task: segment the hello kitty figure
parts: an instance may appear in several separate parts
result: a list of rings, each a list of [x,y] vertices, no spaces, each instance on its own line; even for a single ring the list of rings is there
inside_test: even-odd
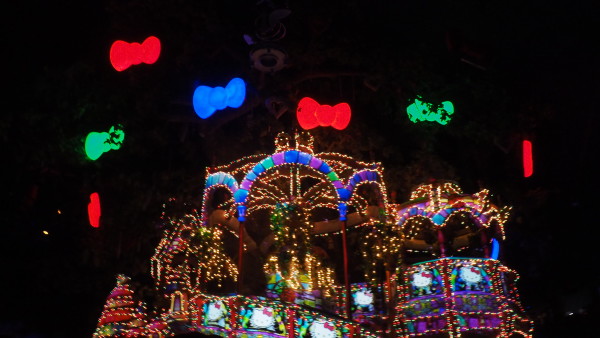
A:
[[[328,322],[321,320],[317,320],[312,323],[309,329],[310,334],[314,338],[337,338],[337,332],[335,329],[334,325]]]
[[[227,312],[225,306],[221,301],[217,301],[209,304],[207,312],[207,318],[209,322],[222,326],[224,325],[224,318]]]
[[[476,291],[481,289],[480,283],[482,282],[482,277],[480,269],[476,267],[470,266],[464,266],[460,268],[460,278],[464,281],[466,286],[466,290],[474,290]]]
[[[412,285],[417,295],[426,295],[434,293],[431,289],[433,280],[433,273],[428,270],[420,271],[412,275]]]
[[[360,290],[353,294],[354,298],[354,302],[357,307],[357,310],[363,311],[365,312],[374,310],[373,309],[373,295],[370,291],[366,290]]]
[[[275,322],[273,309],[269,307],[265,307],[263,308],[254,308],[252,314],[250,321],[250,325],[255,328],[272,330],[273,332]]]

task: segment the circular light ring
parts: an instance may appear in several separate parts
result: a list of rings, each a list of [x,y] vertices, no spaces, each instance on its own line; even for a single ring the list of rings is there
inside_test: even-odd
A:
[[[250,52],[250,57],[252,61],[252,66],[259,71],[269,73],[278,71],[284,68],[287,62],[287,53],[283,50],[279,48],[272,46],[266,47],[260,47],[255,49]]]

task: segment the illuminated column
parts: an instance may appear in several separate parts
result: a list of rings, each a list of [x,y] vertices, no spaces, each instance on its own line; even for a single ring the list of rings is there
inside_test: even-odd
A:
[[[490,251],[488,242],[488,238],[484,227],[480,230],[481,232],[481,242],[483,249],[483,253],[485,258],[490,258]]]
[[[443,233],[441,227],[438,227],[437,231],[437,235],[438,243],[440,251],[440,257],[442,258],[446,257],[446,251],[444,234]]]
[[[294,324],[296,319],[296,314],[295,310],[291,309],[286,309],[285,312],[286,312],[287,322],[287,328],[288,338],[294,338],[296,337]]]
[[[246,209],[245,205],[238,205],[237,208],[238,212],[239,230],[238,237],[239,235],[238,258],[238,276],[237,293],[240,294],[243,283],[243,251],[244,245],[243,241],[244,235],[244,229],[245,215]]]
[[[533,173],[533,164],[532,145],[531,141],[527,140],[523,140],[522,144],[523,162],[523,166],[524,174],[523,174],[525,178],[530,177]]]
[[[459,336],[457,333],[457,328],[455,322],[457,319],[456,312],[454,309],[454,304],[452,284],[450,280],[450,276],[453,270],[453,266],[448,259],[441,259],[442,266],[444,285],[444,294],[446,310],[445,313],[447,324],[448,332],[450,337],[454,337]]]
[[[241,305],[240,298],[238,297],[233,297],[228,300],[229,309],[230,309],[229,317],[230,321],[230,330],[228,333],[228,337],[232,338],[237,337],[236,331],[238,330],[239,321],[238,320],[238,315],[239,309]]]
[[[339,203],[338,207],[340,215],[340,220],[342,223],[342,230],[343,252],[344,274],[345,292],[345,296],[346,314],[349,320],[352,320],[351,309],[351,297],[350,290],[348,265],[347,244],[346,224],[347,222],[347,205],[344,203]]]

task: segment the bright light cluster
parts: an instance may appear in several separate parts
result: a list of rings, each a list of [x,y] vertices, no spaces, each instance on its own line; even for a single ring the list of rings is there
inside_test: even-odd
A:
[[[130,285],[130,278],[120,273],[117,277],[117,284],[111,292],[107,300],[102,313],[99,319],[97,328],[92,337],[112,337],[123,336],[127,334],[132,337],[142,332],[144,326],[147,322],[145,304],[135,301],[133,297],[134,293]]]

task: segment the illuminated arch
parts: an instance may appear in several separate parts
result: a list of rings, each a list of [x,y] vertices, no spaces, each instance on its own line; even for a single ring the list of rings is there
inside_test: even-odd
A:
[[[365,184],[372,184],[376,186],[379,190],[378,195],[378,199],[379,205],[387,205],[386,192],[385,186],[382,181],[381,176],[376,170],[371,170],[367,169],[356,172],[348,181],[346,188],[350,195],[350,199],[354,197],[354,192],[360,185]]]
[[[297,164],[306,166],[316,170],[324,174],[335,188],[340,201],[346,202],[350,196],[350,192],[343,185],[337,174],[328,163],[308,153],[296,150],[289,150],[276,153],[264,159],[258,163],[247,173],[238,189],[234,194],[235,203],[241,206],[245,206],[250,189],[257,178],[270,169],[287,164]]]
[[[486,189],[472,196],[461,196],[457,198],[434,201],[430,200],[414,204],[399,210],[397,213],[397,223],[400,227],[409,218],[416,215],[420,215],[430,218],[436,227],[444,227],[446,222],[451,215],[461,212],[466,212],[470,214],[475,222],[480,227],[490,227],[493,220],[497,221],[501,231],[504,235],[503,226],[507,219],[510,209],[507,207],[500,209],[488,202]]]
[[[475,206],[464,203],[466,204],[460,207],[453,207],[448,205],[444,208],[430,214],[429,216],[432,221],[436,226],[443,227],[446,225],[446,221],[452,216],[461,212],[465,212],[471,215],[473,220],[477,225],[479,227],[488,227],[487,217],[480,212]]]
[[[206,221],[208,214],[208,204],[210,200],[211,195],[218,189],[223,189],[227,190],[231,193],[232,197],[239,188],[237,182],[233,176],[227,173],[223,172],[217,172],[207,176],[205,184],[202,209],[202,216],[204,221]]]
[[[399,210],[397,214],[398,218],[397,224],[401,229],[407,221],[411,218],[417,216],[422,216],[426,218],[431,219],[430,218],[425,206],[425,203],[420,203],[410,207]]]
[[[234,177],[227,173],[222,172],[218,172],[212,174],[207,177],[205,185],[205,189],[208,189],[213,186],[218,185],[223,185],[227,186],[232,193],[234,193],[238,190],[238,186],[237,182]]]
[[[188,303],[187,294],[183,293],[182,292],[177,290],[171,296],[171,303],[170,310],[172,313],[179,312],[184,312],[188,310]]]

